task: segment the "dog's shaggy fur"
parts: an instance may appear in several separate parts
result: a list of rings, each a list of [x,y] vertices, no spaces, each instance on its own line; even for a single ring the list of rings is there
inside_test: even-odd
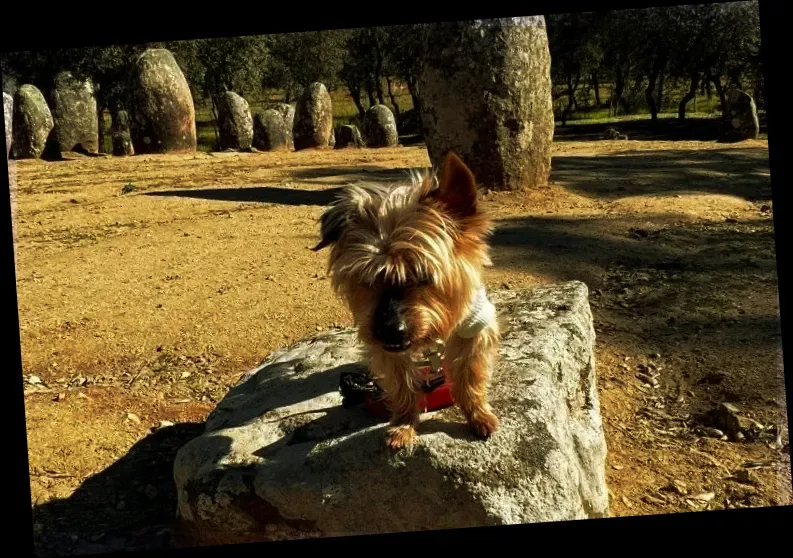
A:
[[[321,240],[314,250],[330,246],[329,269],[333,288],[346,302],[352,312],[371,370],[384,389],[392,416],[387,442],[394,449],[412,445],[418,423],[421,378],[414,361],[439,340],[445,344],[443,367],[450,381],[455,402],[463,412],[474,432],[485,438],[497,430],[499,422],[488,404],[486,393],[499,340],[499,329],[496,319],[488,319],[475,332],[464,337],[458,327],[468,317],[482,283],[482,268],[490,264],[486,239],[491,231],[490,221],[477,205],[477,188],[472,173],[456,155],[448,154],[440,174],[414,175],[412,182],[394,187],[365,184],[349,186],[321,218]]]

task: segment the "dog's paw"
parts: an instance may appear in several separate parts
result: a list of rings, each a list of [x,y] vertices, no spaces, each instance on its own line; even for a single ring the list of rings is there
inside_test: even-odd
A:
[[[386,441],[387,444],[390,449],[397,450],[410,447],[415,443],[417,435],[415,428],[410,425],[401,425],[389,428],[387,432]]]
[[[479,411],[472,415],[469,420],[469,424],[474,433],[481,438],[487,438],[489,437],[498,430],[500,423],[499,419],[491,411]]]

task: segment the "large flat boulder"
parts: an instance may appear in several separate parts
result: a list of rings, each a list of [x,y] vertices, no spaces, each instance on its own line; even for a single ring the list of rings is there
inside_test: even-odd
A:
[[[503,427],[487,442],[473,438],[456,407],[424,415],[417,447],[411,452],[391,453],[384,444],[385,424],[359,409],[343,409],[338,391],[339,373],[360,367],[354,330],[337,330],[322,334],[270,355],[262,365],[244,376],[208,418],[205,433],[179,449],[174,468],[181,538],[185,544],[215,544],[327,536],[527,523],[600,517],[609,515],[605,471],[606,452],[596,387],[594,349],[595,336],[586,286],[580,281],[520,291],[499,291],[491,294],[506,325],[490,398]]]

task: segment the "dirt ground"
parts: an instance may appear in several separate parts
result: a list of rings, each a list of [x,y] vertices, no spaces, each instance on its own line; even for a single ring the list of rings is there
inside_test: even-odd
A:
[[[17,271],[34,528],[38,552],[48,554],[162,547],[170,544],[175,501],[170,468],[177,448],[201,431],[200,422],[238,378],[276,348],[327,327],[351,324],[349,313],[331,294],[325,271],[325,254],[309,251],[317,236],[316,220],[338,186],[355,179],[394,180],[404,177],[402,169],[430,164],[423,145],[389,149],[238,154],[228,153],[14,162]],[[608,450],[608,479],[615,516],[792,504],[767,142],[759,140],[727,145],[708,141],[598,141],[566,139],[555,143],[552,181],[548,186],[524,193],[488,193],[482,199],[498,223],[492,243],[494,267],[486,272],[489,288],[512,288],[577,279],[589,285],[596,330],[599,386]],[[757,422],[757,434],[741,441],[720,438],[705,412],[726,401]]]

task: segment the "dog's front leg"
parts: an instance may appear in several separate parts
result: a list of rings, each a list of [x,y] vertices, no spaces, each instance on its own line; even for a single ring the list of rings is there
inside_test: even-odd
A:
[[[472,337],[461,337],[455,332],[447,342],[444,358],[444,368],[449,372],[452,382],[452,393],[456,403],[464,414],[472,430],[481,437],[488,437],[498,429],[499,421],[488,402],[487,395],[492,370],[498,349],[499,337],[498,324],[494,322]]]
[[[378,378],[386,396],[386,402],[391,412],[391,426],[388,430],[387,437],[387,444],[393,449],[399,449],[410,446],[414,443],[417,433],[416,429],[419,421],[418,403],[421,393],[416,384],[414,366],[412,360],[404,353],[394,354],[381,351],[377,351],[370,357],[371,369]]]

